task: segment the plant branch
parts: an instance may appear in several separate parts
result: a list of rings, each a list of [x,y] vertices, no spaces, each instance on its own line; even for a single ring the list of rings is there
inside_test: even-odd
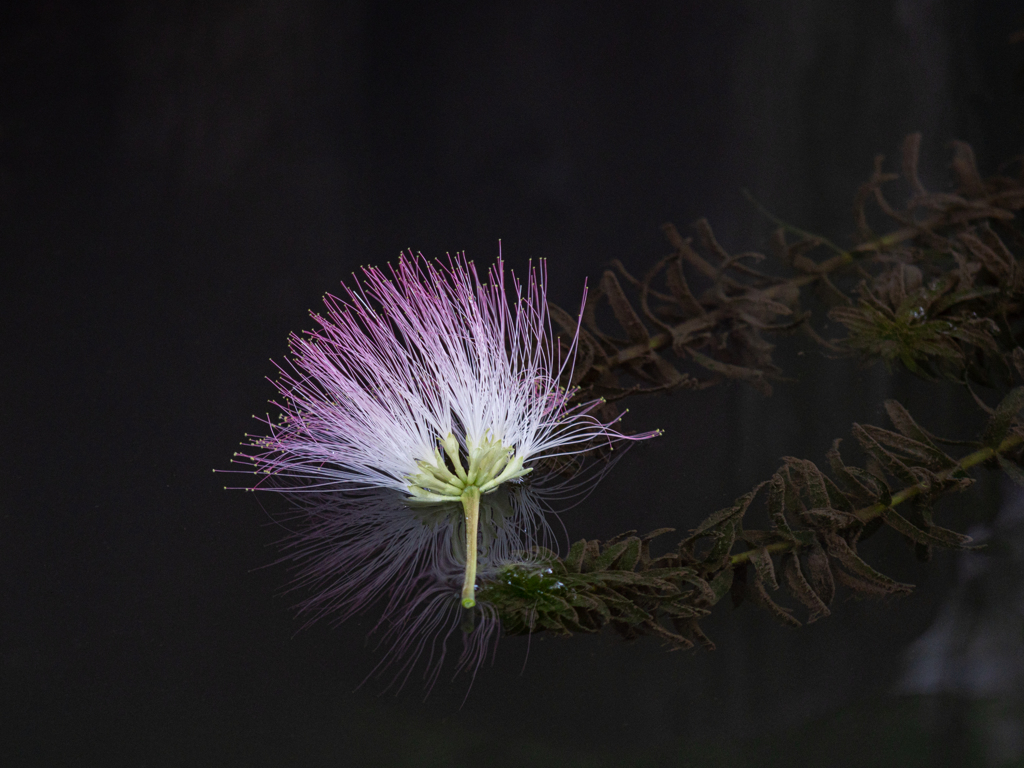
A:
[[[1003,454],[1024,443],[1024,435],[1011,435],[1002,441],[997,448],[986,447],[969,454],[959,461],[957,466],[936,475],[940,481],[951,479],[954,474],[993,459],[996,455]],[[879,517],[887,509],[891,509],[929,490],[931,486],[927,481],[906,488],[893,495],[889,505],[878,503],[855,511],[853,515],[863,523],[867,523]],[[765,547],[769,554],[779,554],[790,551],[801,543],[797,541],[776,542]],[[736,566],[748,562],[755,550],[748,550],[731,556],[729,566]]]

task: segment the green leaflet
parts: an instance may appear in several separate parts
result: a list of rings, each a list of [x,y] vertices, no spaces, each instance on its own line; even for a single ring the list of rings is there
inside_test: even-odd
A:
[[[1011,428],[1017,421],[1018,414],[1024,406],[1024,386],[1014,389],[1000,402],[993,413],[981,439],[983,444],[996,449],[1007,436]]]

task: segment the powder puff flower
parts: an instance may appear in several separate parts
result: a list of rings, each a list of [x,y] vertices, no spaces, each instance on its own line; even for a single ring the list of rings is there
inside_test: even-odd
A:
[[[459,255],[442,264],[409,254],[385,271],[367,266],[340,297],[326,296],[327,315],[313,315],[320,328],[290,339],[292,358],[275,383],[283,397],[279,422],[267,421],[271,433],[248,444],[254,452],[240,455],[257,470],[281,481],[256,487],[321,494],[335,490],[394,489],[422,503],[460,502],[465,516],[466,556],[461,595],[463,607],[474,607],[480,496],[527,475],[540,459],[581,453],[599,443],[647,439],[657,431],[627,437],[592,414],[600,401],[572,405],[572,394],[559,385],[574,363],[578,333],[564,356],[558,354],[547,307],[545,265],[529,269],[526,284],[506,275],[500,257],[482,282],[472,262]]]

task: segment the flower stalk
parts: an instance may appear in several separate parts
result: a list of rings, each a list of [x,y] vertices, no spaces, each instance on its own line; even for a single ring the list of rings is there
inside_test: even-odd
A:
[[[475,586],[476,582],[479,512],[481,492],[474,484],[465,489],[461,495],[461,501],[464,509],[466,538],[466,563],[464,579],[461,594],[461,603],[464,608],[469,609],[475,607]]]

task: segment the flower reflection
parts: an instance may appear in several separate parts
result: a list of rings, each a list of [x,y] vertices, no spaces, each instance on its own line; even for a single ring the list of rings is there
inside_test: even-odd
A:
[[[447,657],[453,636],[461,633],[464,642],[454,670],[474,674],[497,642],[500,626],[495,610],[483,600],[468,610],[460,603],[460,591],[466,564],[466,521],[460,501],[424,503],[387,488],[340,494],[294,494],[297,505],[281,522],[291,531],[283,541],[281,562],[295,566],[293,589],[307,593],[296,609],[308,625],[325,617],[337,623],[379,606],[382,612],[371,633],[383,655],[373,672],[393,674],[392,684],[400,688],[421,661],[428,690],[435,683]],[[508,483],[480,499],[478,573],[483,580],[509,562],[525,562],[536,547],[553,547],[555,538],[545,513],[551,511],[545,502],[553,489],[542,483]]]

